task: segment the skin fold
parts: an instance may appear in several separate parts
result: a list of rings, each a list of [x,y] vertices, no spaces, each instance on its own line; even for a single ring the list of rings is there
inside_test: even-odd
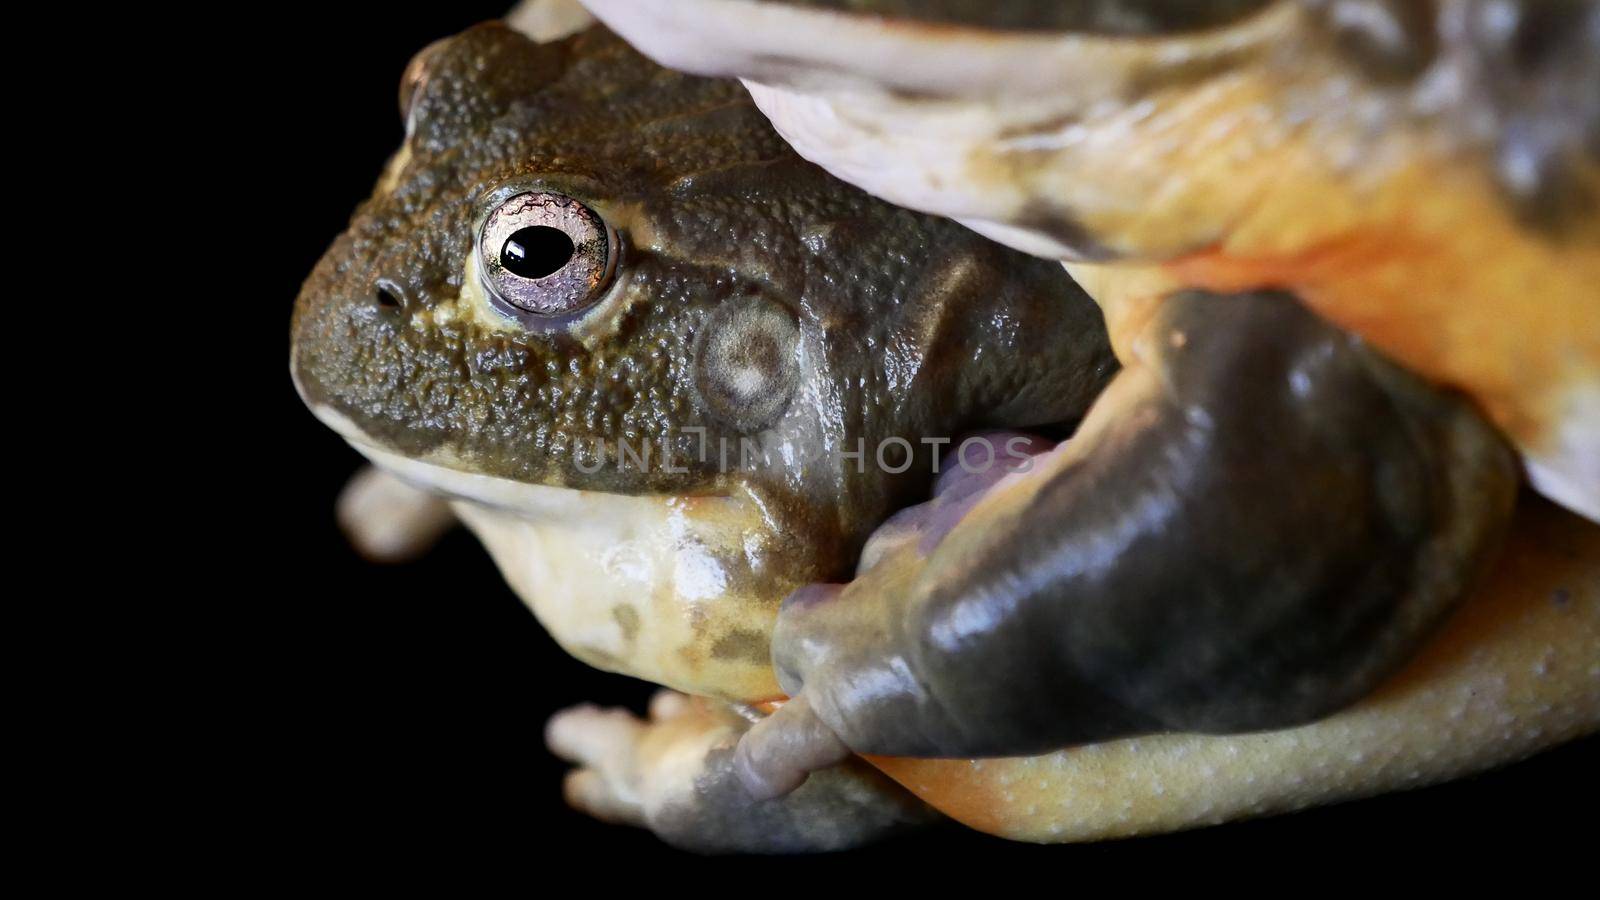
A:
[[[1592,524],[1517,501],[1518,457],[1477,401],[1418,373],[1388,346],[1337,327],[1314,300],[1247,281],[1185,292],[1167,269],[1084,274],[1101,307],[1054,263],[1000,247],[958,224],[880,203],[798,158],[737,85],[657,67],[564,3],[530,3],[512,17],[539,39],[485,25],[422,51],[401,85],[407,141],[305,285],[294,309],[292,373],[307,406],[378,465],[341,500],[341,521],[371,556],[414,554],[443,526],[442,501],[480,537],[511,585],[566,650],[594,665],[670,686],[645,717],[581,706],[550,721],[548,745],[575,766],[565,790],[573,805],[701,852],[800,852],[847,847],[950,815],[975,827],[1028,840],[1081,839],[1187,826],[1433,780],[1514,758],[1597,725],[1600,672],[1572,660],[1600,653],[1597,598],[1600,555]],[[508,314],[478,240],[501,206],[530,192],[578,205],[598,223],[581,252],[605,254],[593,294],[554,314]],[[1088,26],[1126,36],[1200,32],[1219,23],[1178,21],[1161,2],[1130,12],[1108,2],[1082,22],[1031,21],[1028,4],[994,4],[1019,30]],[[1492,698],[1440,726],[1415,698],[1491,680],[1498,664],[1522,665],[1543,639],[1548,678]],[[1402,747],[1386,766],[1309,780],[1302,765],[1352,735]],[[1514,620],[1524,603],[1538,627],[1507,627],[1491,663],[1437,664],[1440,642],[1482,639],[1457,623]],[[958,472],[946,452],[974,433],[1019,452],[980,474]],[[1250,772],[1224,764],[1211,792],[1185,755],[1233,757],[1259,737],[1260,790],[1240,786]],[[1136,775],[1175,791],[1144,794],[1094,786],[1095,773]],[[976,4],[922,5],[940,29],[988,15]],[[900,441],[910,465],[887,467],[872,449]],[[1534,598],[1535,584],[1560,601],[1561,630]],[[1492,723],[1511,717],[1521,738],[1495,742]],[[1248,3],[1214,13],[1230,23],[1257,13]],[[1008,757],[983,763],[909,757]]]

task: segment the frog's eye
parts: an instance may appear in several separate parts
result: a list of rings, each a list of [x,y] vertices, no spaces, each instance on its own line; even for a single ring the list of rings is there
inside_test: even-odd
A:
[[[511,197],[489,213],[480,230],[477,249],[484,287],[495,306],[506,314],[526,322],[529,317],[564,317],[588,307],[603,294],[616,268],[616,235],[592,209],[569,197],[549,192],[526,192]]]

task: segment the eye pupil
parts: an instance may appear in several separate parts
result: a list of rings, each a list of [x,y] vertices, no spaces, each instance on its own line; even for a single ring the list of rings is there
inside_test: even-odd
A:
[[[517,230],[507,238],[501,249],[500,262],[505,269],[518,276],[531,279],[543,278],[565,268],[576,250],[572,240],[562,229],[546,226],[533,226]]]

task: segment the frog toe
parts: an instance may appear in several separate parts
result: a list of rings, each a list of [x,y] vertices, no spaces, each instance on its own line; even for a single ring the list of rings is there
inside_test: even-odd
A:
[[[760,802],[789,794],[805,782],[810,773],[842,762],[851,756],[850,750],[828,726],[811,711],[807,698],[803,694],[786,702],[771,715],[755,724],[741,737],[734,756],[734,770],[746,792]]]
[[[602,822],[640,827],[646,826],[643,810],[637,802],[619,792],[616,784],[599,771],[585,768],[570,770],[563,780],[563,796],[566,803],[572,808]]]

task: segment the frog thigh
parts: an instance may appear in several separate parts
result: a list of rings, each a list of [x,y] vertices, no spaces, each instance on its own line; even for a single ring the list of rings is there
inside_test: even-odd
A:
[[[881,769],[942,812],[974,828],[1013,839],[1043,842],[1081,841],[1163,832],[1270,814],[1439,782],[1507,763],[1600,729],[1600,526],[1527,495],[1516,515],[1508,545],[1488,580],[1409,664],[1370,696],[1340,713],[1309,725],[1277,731],[1235,735],[1161,734],[1083,746],[1032,757],[979,760],[870,759]]]
[[[935,498],[921,538],[891,550],[847,587],[800,592],[784,604],[772,642],[781,685],[856,752],[921,757],[1009,756],[1157,732],[1239,733],[1290,727],[1323,718],[1367,696],[1409,658],[1488,569],[1517,496],[1513,456],[1472,407],[1417,380],[1281,295],[1173,296],[1134,343],[1135,351],[1072,439],[978,495]],[[769,734],[804,717],[773,717],[746,740],[762,750]]]

